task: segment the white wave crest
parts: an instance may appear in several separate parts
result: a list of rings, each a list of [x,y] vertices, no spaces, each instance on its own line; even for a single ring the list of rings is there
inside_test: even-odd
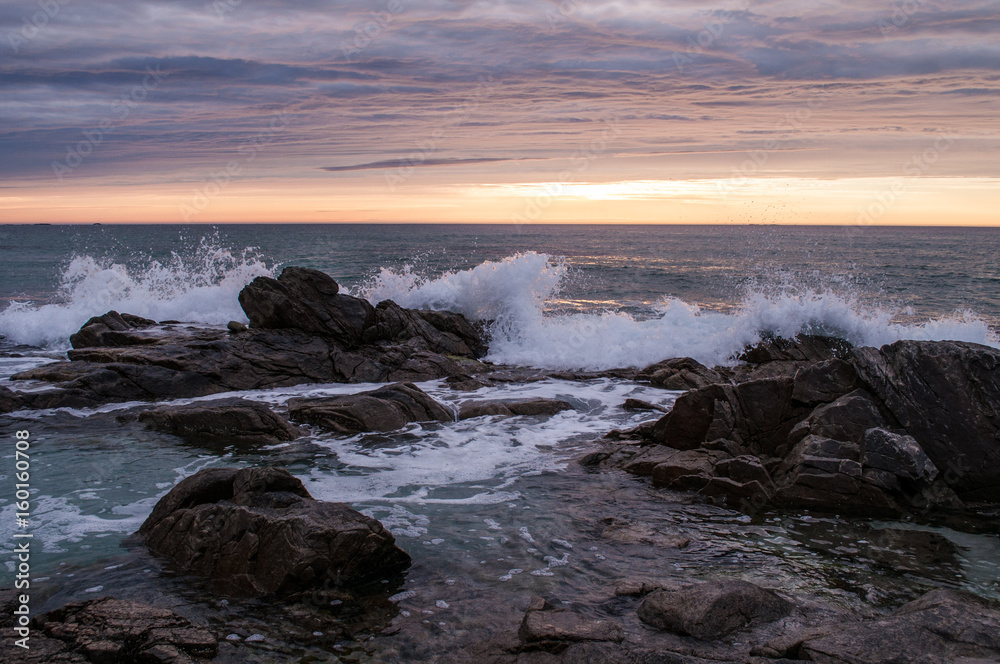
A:
[[[66,347],[70,334],[77,331],[90,317],[115,310],[159,320],[174,320],[210,324],[224,324],[230,320],[247,321],[237,299],[239,291],[256,276],[272,275],[273,269],[252,251],[234,252],[205,239],[190,256],[174,253],[168,262],[150,261],[142,265],[128,265],[98,259],[86,255],[73,257],[61,273],[58,292],[52,303],[14,301],[0,313],[0,333],[15,343],[37,346]]]
[[[489,361],[557,369],[599,370],[620,367],[643,367],[666,358],[688,356],[710,365],[731,363],[734,355],[768,334],[789,337],[802,333],[828,334],[844,338],[856,345],[878,346],[901,339],[968,341],[1000,347],[1000,342],[985,322],[971,312],[961,312],[946,318],[916,322],[902,320],[899,308],[864,304],[854,295],[840,292],[785,288],[777,293],[749,292],[731,312],[706,311],[675,298],[664,300],[651,317],[642,320],[620,311],[548,315],[544,308],[558,293],[567,274],[566,263],[543,254],[525,253],[458,272],[449,272],[436,279],[420,277],[408,269],[400,271],[382,270],[360,292],[372,302],[390,298],[405,307],[450,309],[475,319],[492,321]]]

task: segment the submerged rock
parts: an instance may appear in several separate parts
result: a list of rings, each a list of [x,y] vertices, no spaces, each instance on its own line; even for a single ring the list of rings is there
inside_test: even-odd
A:
[[[647,595],[638,608],[639,618],[650,625],[682,635],[689,635],[704,640],[715,640],[753,623],[773,622],[789,614],[794,605],[773,592],[750,583],[738,580],[727,580],[690,584],[679,584],[658,589]]]
[[[555,609],[541,598],[534,598],[522,621],[518,635],[525,650],[545,650],[558,653],[567,648],[571,643],[588,641],[605,642],[621,642],[624,638],[624,631],[620,624],[611,621],[590,619],[566,609]]]
[[[996,604],[964,592],[941,589],[930,592],[900,608],[889,617],[829,626],[825,629],[808,631],[795,637],[788,637],[755,649],[754,654],[770,657],[840,664],[929,664],[941,662],[979,662],[996,661],[1000,656],[1000,607]]]
[[[449,422],[454,420],[454,415],[431,397],[411,383],[399,383],[363,393],[313,399],[307,398],[290,400],[288,406],[291,419],[309,423],[339,434],[350,435],[365,432],[384,432],[399,429],[411,422]]]
[[[138,532],[150,550],[171,560],[177,567],[210,578],[214,586],[226,594],[245,596],[289,593],[331,584],[338,587],[362,583],[402,569],[410,564],[410,557],[395,545],[394,537],[377,521],[361,514],[346,505],[313,500],[300,481],[282,468],[217,468],[203,470],[179,483],[159,501]]]
[[[194,625],[187,619],[169,610],[137,602],[105,597],[84,602],[68,604],[35,619],[37,633],[32,633],[29,650],[19,650],[15,659],[20,662],[46,664],[58,662],[91,662],[131,664],[185,664],[213,659],[218,652],[218,640],[210,631]]]
[[[295,439],[299,434],[297,429],[263,403],[237,398],[230,398],[196,403],[180,406],[164,406],[140,413],[137,419],[152,429],[177,435],[192,443],[255,445],[267,445]]]

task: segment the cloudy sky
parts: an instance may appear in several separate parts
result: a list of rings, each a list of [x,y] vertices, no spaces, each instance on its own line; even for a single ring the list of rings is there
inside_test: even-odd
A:
[[[338,1],[202,0],[121,3],[78,0],[3,0],[0,11],[0,220],[10,222],[439,221],[741,223],[916,223],[1000,225],[1000,2],[927,0],[675,2],[643,0],[511,0],[507,1],[407,0]]]

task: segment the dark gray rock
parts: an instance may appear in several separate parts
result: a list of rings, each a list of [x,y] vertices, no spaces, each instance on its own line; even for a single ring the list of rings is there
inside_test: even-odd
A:
[[[669,409],[640,399],[628,398],[623,403],[621,407],[625,410],[636,411],[653,411],[668,412]]]
[[[724,452],[698,449],[680,451],[652,469],[652,478],[655,485],[661,486],[678,490],[697,490],[703,487],[713,477],[717,475],[715,468],[720,461],[729,456]]]
[[[368,392],[330,397],[293,399],[288,402],[289,415],[292,420],[306,422],[336,433],[347,435],[365,432],[396,430],[411,422],[426,422],[430,421],[449,422],[454,420],[454,415],[431,397],[411,383],[397,383]]]
[[[150,550],[169,559],[181,569],[209,578],[217,589],[226,594],[244,596],[291,593],[330,584],[336,586],[358,584],[396,571],[409,565],[410,557],[396,546],[393,536],[377,521],[359,513],[344,504],[319,502],[311,498],[301,482],[282,468],[219,468],[204,470],[182,481],[158,502],[138,533]]]
[[[899,478],[916,483],[929,485],[935,480],[939,473],[936,467],[927,456],[913,437],[890,432],[880,428],[872,428],[865,431],[860,448],[861,461],[864,467],[889,472]]]
[[[360,344],[365,328],[374,322],[374,307],[364,299],[340,294],[337,282],[324,272],[300,267],[286,267],[278,278],[257,277],[240,292],[239,301],[250,321],[251,328],[270,329],[292,329],[318,335],[331,335],[349,347]]]
[[[156,324],[155,321],[130,314],[120,314],[115,311],[110,311],[103,315],[89,319],[76,334],[71,335],[70,342],[73,348],[97,347],[102,346],[115,347],[151,343],[147,337],[133,334],[133,331],[148,328]]]
[[[775,621],[789,614],[794,605],[771,591],[741,580],[725,580],[693,584],[679,584],[659,589],[647,595],[639,606],[638,611],[639,619],[655,627],[682,635],[689,635],[704,640],[716,640],[748,625]]]
[[[137,602],[105,597],[67,605],[36,618],[36,631],[32,634],[29,651],[18,649],[17,662],[48,664],[84,662],[134,664],[190,664],[213,659],[218,653],[218,639],[207,629],[194,625],[187,619],[169,610]]]
[[[540,598],[534,598],[522,621],[519,631],[519,636],[523,648],[530,650],[545,650],[553,652],[560,652],[568,647],[570,643],[588,641],[620,643],[624,638],[624,631],[620,624],[611,621],[589,619],[581,615],[565,609],[556,609]]]
[[[853,350],[853,361],[861,377],[908,434],[912,436],[942,474],[942,478],[964,501],[1000,501],[1000,350],[971,343],[901,341],[881,348],[861,348]]]
[[[683,391],[700,388],[712,384],[724,382],[722,377],[716,372],[691,358],[672,358],[657,363],[645,368],[636,375],[636,380],[647,380],[651,385],[665,389]]]
[[[850,343],[835,337],[816,335],[799,335],[792,339],[777,337],[764,340],[746,350],[737,358],[751,364],[761,364],[784,361],[816,363],[835,358],[844,358],[849,356],[852,347]]]
[[[538,398],[529,399],[464,401],[460,404],[458,418],[463,419],[491,415],[514,416],[550,416],[565,410],[572,410],[573,406],[569,403],[560,399]]]
[[[830,402],[861,387],[860,380],[854,367],[848,362],[839,358],[835,358],[804,367],[798,370],[794,377],[794,388],[791,396],[794,401],[811,406]]]
[[[230,333],[236,334],[248,331],[247,325],[239,321],[232,320],[227,323],[227,328]]]
[[[867,430],[874,428],[881,428],[887,425],[871,395],[863,390],[856,390],[814,410],[790,431],[787,439],[789,449],[809,434],[859,445]]]
[[[152,429],[177,435],[192,443],[208,444],[266,445],[295,439],[299,433],[297,429],[263,403],[236,398],[200,402],[179,406],[164,406],[140,413],[137,419]]]
[[[936,664],[940,662],[958,662],[962,657],[974,661],[996,661],[1000,656],[1000,610],[996,604],[964,592],[940,589],[932,591],[900,608],[892,615],[884,618],[839,625],[824,635],[807,634],[799,639],[789,639],[778,654],[785,657],[834,664]]]
[[[25,401],[22,396],[3,386],[0,386],[0,414],[12,412],[26,407]]]

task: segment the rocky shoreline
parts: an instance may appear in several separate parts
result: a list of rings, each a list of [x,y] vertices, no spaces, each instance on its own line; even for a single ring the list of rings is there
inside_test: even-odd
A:
[[[563,399],[467,399],[450,409],[413,383],[442,378],[455,392],[552,378],[585,381],[605,376],[681,393],[668,411],[634,398],[621,407],[650,411],[653,419],[633,429],[609,431],[579,463],[589,473],[627,472],[680,499],[739,511],[751,517],[769,510],[806,509],[815,513],[974,524],[996,533],[1000,488],[1000,350],[968,343],[902,341],[879,348],[858,348],[829,337],[776,338],[747,349],[734,367],[706,367],[689,358],[668,359],[640,371],[550,372],[485,364],[486,332],[457,313],[405,310],[389,300],[375,305],[341,293],[334,279],[312,269],[288,268],[276,279],[257,277],[239,296],[251,325],[213,329],[110,312],[89,321],[72,338],[68,359],[13,375],[14,390],[0,387],[0,413],[147,401],[116,416],[121,425],[139,425],[206,447],[223,444],[253,449],[299,438],[306,427],[340,435],[397,430],[411,422],[447,422],[476,417],[547,417],[574,407]],[[521,619],[496,633],[455,638],[453,650],[420,661],[557,662],[791,662],[896,663],[1000,661],[1000,606],[967,592],[935,589],[879,615],[859,615],[787,589],[767,588],[722,574],[714,580],[639,578],[616,588],[597,606],[567,608],[540,597],[510,598]],[[342,639],[358,637],[330,624],[329,606],[358,605],[364,627],[390,645],[396,605],[388,601],[412,560],[383,525],[343,504],[314,500],[302,482],[280,467],[206,469],[186,478],[161,498],[132,542],[184,583],[201,584],[233,603],[263,602],[282,614]],[[199,621],[196,603],[182,611],[124,598],[107,597],[65,605],[33,618],[39,645],[23,662],[301,661],[284,652],[249,656],[244,644]],[[378,389],[340,396],[293,398],[282,412],[246,398],[228,397],[179,405],[159,403],[238,391],[332,382],[386,384]],[[627,518],[608,517],[601,534],[608,542],[681,549],[688,543],[680,535],[644,532]],[[13,592],[2,591],[5,619],[12,617]],[[311,652],[331,652],[322,638]]]

